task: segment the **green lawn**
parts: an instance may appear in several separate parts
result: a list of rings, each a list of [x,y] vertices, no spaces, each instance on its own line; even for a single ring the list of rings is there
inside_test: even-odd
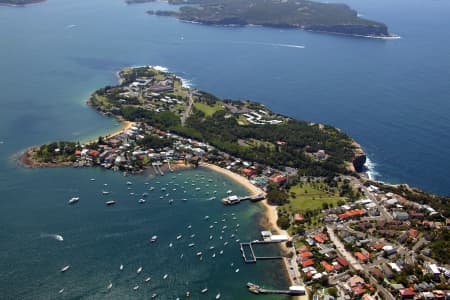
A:
[[[216,112],[223,109],[223,105],[221,102],[217,102],[214,106],[211,106],[207,104],[200,102],[196,102],[195,104],[194,102],[194,107],[198,110],[202,111],[207,117],[211,116]]]
[[[294,192],[297,195],[295,197],[289,196],[290,203],[282,207],[284,207],[293,213],[308,211],[306,210],[322,209],[322,204],[326,202],[326,203],[336,205],[339,200],[347,201],[345,197],[339,197],[336,191],[329,193],[325,191],[326,185],[319,183],[315,187],[310,183],[303,183],[303,187],[298,184],[292,187],[289,191],[289,195]]]
[[[245,140],[245,144],[249,147],[255,148],[258,147],[263,146],[273,151],[275,150],[275,146],[273,143],[255,139],[252,138]]]
[[[173,94],[178,97],[182,97],[184,98],[188,96],[188,94],[187,89],[182,86],[181,80],[177,79],[174,82],[174,90]]]

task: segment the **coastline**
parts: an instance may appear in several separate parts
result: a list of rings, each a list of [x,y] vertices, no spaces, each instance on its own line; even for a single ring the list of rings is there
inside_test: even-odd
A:
[[[207,163],[200,163],[199,166],[221,174],[241,185],[246,189],[253,195],[265,193],[262,189],[252,184],[248,179],[243,176],[213,164]],[[264,215],[263,226],[270,230],[275,232],[278,234],[284,234],[290,237],[287,231],[283,230],[277,225],[278,215],[277,211],[277,207],[268,204],[267,199],[262,199],[264,200],[258,202],[264,207]],[[283,263],[285,267],[285,271],[289,280],[291,286],[297,284],[295,280],[289,271],[290,268],[287,259],[283,259]],[[281,243],[280,246],[284,252],[288,252],[288,250],[284,243]],[[292,299],[300,299],[300,297],[292,297]]]
[[[72,162],[61,162],[55,163],[51,162],[47,163],[43,162],[39,162],[33,159],[33,151],[40,146],[33,146],[28,148],[27,148],[20,153],[17,157],[17,163],[23,167],[32,168],[36,168],[59,167],[65,167],[72,166],[75,164]],[[128,130],[135,125],[135,123],[121,119],[118,120],[122,123],[122,128],[115,131],[105,136],[107,139],[112,138],[119,135],[124,133]],[[96,142],[92,139],[85,142],[86,143]]]
[[[303,28],[294,26],[280,26],[282,27],[275,26],[255,24],[228,24],[210,23],[203,21],[199,21],[183,19],[176,17],[177,21],[188,23],[201,25],[223,27],[262,27],[275,28],[279,28],[287,30],[301,30],[306,32],[328,34],[350,37],[364,38],[382,40],[395,40],[403,38],[399,34],[390,33],[386,35],[373,35],[369,34],[365,35],[361,34],[355,34],[340,32],[320,30],[316,30]]]

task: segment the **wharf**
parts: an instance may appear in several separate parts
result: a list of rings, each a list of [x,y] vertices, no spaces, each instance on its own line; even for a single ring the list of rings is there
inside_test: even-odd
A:
[[[258,285],[248,282],[247,285],[249,291],[256,294],[277,294],[298,295],[305,295],[306,291],[304,287],[302,286],[292,286],[287,290],[286,290],[264,289]]]
[[[222,199],[223,204],[228,205],[232,205],[240,203],[240,202],[249,200],[252,202],[256,202],[265,199],[265,194],[258,194],[256,195],[252,195],[244,196],[240,197],[235,195],[229,196]]]

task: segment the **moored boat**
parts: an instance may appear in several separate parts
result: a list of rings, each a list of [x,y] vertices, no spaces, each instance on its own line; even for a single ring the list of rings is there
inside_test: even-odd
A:
[[[70,269],[71,266],[69,265],[67,265],[63,267],[60,271],[63,273]]]
[[[74,204],[78,202],[79,202],[80,198],[78,197],[72,197],[69,201],[68,203],[70,204]]]

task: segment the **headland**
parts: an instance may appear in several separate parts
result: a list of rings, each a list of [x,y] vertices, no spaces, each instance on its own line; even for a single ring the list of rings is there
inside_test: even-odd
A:
[[[170,0],[169,3],[175,5],[182,5],[178,11],[148,11],[149,14],[155,14],[161,16],[172,16],[181,20],[210,25],[240,26],[251,25],[258,25],[279,28],[293,28],[309,31],[333,33],[365,37],[392,37],[386,25],[382,23],[361,18],[356,11],[344,4],[289,0],[285,1],[269,0],[260,1],[248,0],[221,1],[213,0],[190,0],[186,1]]]

